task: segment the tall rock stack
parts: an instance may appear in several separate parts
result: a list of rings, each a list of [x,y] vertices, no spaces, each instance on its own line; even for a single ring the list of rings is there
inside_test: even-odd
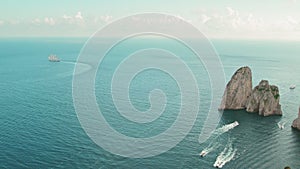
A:
[[[227,85],[225,90],[221,104],[219,108],[219,110],[232,110],[245,109],[246,102],[248,98],[251,94],[252,88],[252,76],[251,69],[248,67],[242,67],[236,71]]]
[[[269,82],[266,80],[262,80],[252,91],[252,75],[250,67],[242,67],[235,72],[231,79],[228,83],[225,90],[219,110],[233,110],[246,109],[247,112],[253,112],[257,113],[262,116],[277,115],[282,115],[281,106],[279,103],[280,98],[279,91],[278,87],[274,85],[269,85]]]

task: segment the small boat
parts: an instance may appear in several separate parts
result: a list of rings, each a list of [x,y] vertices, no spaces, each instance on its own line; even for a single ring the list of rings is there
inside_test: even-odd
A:
[[[207,155],[209,153],[207,151],[203,150],[202,152],[201,150],[200,156],[203,157]]]
[[[214,163],[216,164],[212,165],[216,168],[222,168],[222,163],[224,162],[220,161],[218,161]]]
[[[221,161],[217,167],[218,168],[222,168],[225,164],[225,162]]]
[[[290,89],[295,89],[296,87],[296,85],[292,85],[291,84]]]
[[[234,127],[235,127],[239,125],[238,121],[236,121],[233,123]]]
[[[60,59],[55,55],[52,54],[48,56],[48,60],[51,62],[60,62]]]
[[[234,123],[228,124],[233,128],[239,125],[240,124],[236,121],[232,122]]]
[[[285,123],[279,123],[277,124],[279,128],[280,129],[282,129],[280,130],[284,129],[284,127]]]

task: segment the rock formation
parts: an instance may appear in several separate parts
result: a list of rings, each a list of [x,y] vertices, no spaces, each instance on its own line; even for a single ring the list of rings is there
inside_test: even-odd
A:
[[[299,106],[298,118],[296,118],[293,122],[292,127],[296,129],[300,130],[300,108]]]
[[[259,84],[259,85],[254,88],[252,92],[250,97],[248,99],[246,105],[246,111],[249,112],[258,112],[260,116],[261,115],[263,116],[276,115],[282,115],[281,106],[279,103],[280,98],[279,91],[278,87],[274,85],[269,85],[269,82],[266,80],[262,80]]]
[[[225,90],[219,110],[231,110],[246,109],[245,105],[247,100],[251,93],[252,89],[252,76],[251,69],[248,67],[243,67],[239,69],[238,69],[232,77],[230,81],[228,83]]]
[[[269,85],[269,82],[266,80],[262,80],[252,91],[252,75],[250,67],[242,67],[235,72],[231,79],[228,83],[225,90],[219,110],[233,110],[246,109],[247,112],[256,112],[263,116],[276,115],[282,115],[281,106],[279,103],[280,98],[279,91],[278,87],[274,85]]]

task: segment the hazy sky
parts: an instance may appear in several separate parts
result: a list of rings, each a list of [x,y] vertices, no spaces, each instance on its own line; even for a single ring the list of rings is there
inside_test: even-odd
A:
[[[100,0],[38,0],[28,0],[24,1],[16,0],[1,0],[0,5],[0,37],[21,36],[89,36],[106,24],[115,20],[121,17],[144,12],[161,12],[175,15],[183,18],[197,27],[210,38],[247,38],[300,39],[300,0],[197,0],[153,0],[149,1],[135,0],[110,0],[106,1]]]

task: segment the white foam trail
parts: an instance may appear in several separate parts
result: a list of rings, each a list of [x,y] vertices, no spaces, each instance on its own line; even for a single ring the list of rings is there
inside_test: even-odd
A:
[[[76,63],[77,62],[67,61],[61,61],[62,63],[66,63],[75,65]]]
[[[209,147],[204,148],[199,155],[202,157],[206,156],[206,155],[215,149],[216,149],[221,145],[217,142],[212,142],[207,146]]]
[[[239,125],[240,124],[236,121],[232,122],[234,123],[227,124],[213,131],[212,134],[211,134],[214,139],[213,140],[220,136],[221,135],[225,133]],[[199,138],[199,143],[200,141],[200,136]]]
[[[226,147],[219,155],[216,160],[213,166],[216,167],[218,167],[222,161],[222,160],[224,156],[224,152],[228,150],[227,149]]]
[[[88,64],[84,63],[80,63],[78,62],[74,64],[77,65],[77,69],[80,69],[76,71],[74,75],[77,75],[88,71],[92,69],[92,66]]]
[[[237,150],[238,149],[234,149],[233,152],[224,157],[224,158],[219,166],[219,168],[222,168],[225,164],[229,162],[235,157]]]
[[[228,124],[225,125],[220,128],[219,127],[216,131],[215,129],[215,132],[220,135],[226,132],[227,132],[232,129],[239,125],[239,124],[236,120],[235,122]]]
[[[284,129],[285,123],[286,122],[278,122],[277,124],[280,129]]]
[[[218,137],[224,133],[225,133],[239,125],[239,124],[236,120],[235,122],[228,124],[225,125],[215,130],[212,135],[214,135],[214,137],[212,141],[208,146],[208,147],[205,148],[198,154],[202,157],[206,156],[207,154],[211,152],[215,149],[217,149],[220,145],[219,143],[214,140],[218,138]]]
[[[60,62],[70,64],[77,65],[78,70],[75,73],[74,70],[71,70],[71,71],[59,74],[58,76],[63,77],[65,77],[73,75],[78,75],[86,72],[92,69],[92,66],[88,64],[84,63],[77,62],[67,61],[62,61]]]
[[[225,164],[229,162],[235,157],[237,150],[238,149],[233,148],[232,142],[230,140],[229,142],[224,149],[219,155],[216,160],[213,166],[218,168],[222,168]]]

